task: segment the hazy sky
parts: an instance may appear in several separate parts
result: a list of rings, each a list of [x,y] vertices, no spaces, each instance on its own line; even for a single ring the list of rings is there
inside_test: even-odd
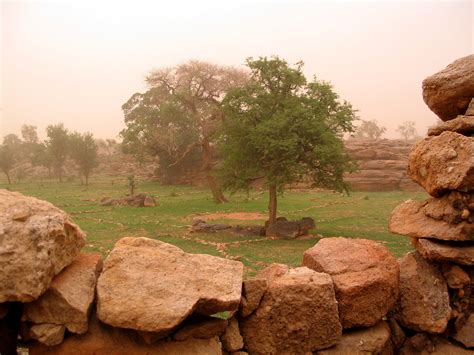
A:
[[[419,134],[425,134],[427,127],[436,123],[436,117],[424,104],[421,93],[421,81],[427,76],[443,68],[457,58],[473,53],[474,6],[472,1],[250,1],[227,0],[213,1],[96,1],[33,2],[29,1],[1,2],[1,98],[0,137],[9,133],[19,133],[23,123],[36,125],[42,135],[47,124],[62,122],[70,129],[82,132],[89,131],[102,138],[115,137],[124,126],[121,105],[135,92],[145,90],[144,77],[150,69],[178,64],[193,58],[224,64],[242,66],[246,58],[277,54],[292,63],[303,60],[308,78],[314,76],[332,82],[337,92],[357,108],[362,119],[375,119],[387,128],[387,137],[397,137],[396,128],[402,121],[415,120]]]

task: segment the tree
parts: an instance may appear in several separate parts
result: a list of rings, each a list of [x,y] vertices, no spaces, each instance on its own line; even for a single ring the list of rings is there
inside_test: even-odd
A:
[[[214,161],[213,156],[214,146],[216,138],[215,133],[221,122],[222,117],[221,102],[228,90],[245,83],[247,79],[246,73],[238,69],[197,61],[190,62],[170,68],[153,71],[149,74],[146,80],[150,88],[147,92],[134,94],[122,107],[127,128],[120,133],[123,138],[123,145],[126,152],[146,152],[159,157],[161,169],[166,170],[173,170],[180,166],[190,164],[199,159],[216,203],[226,202],[213,172]]]
[[[294,67],[278,57],[264,58],[255,59],[249,58],[247,64],[251,71],[251,82],[243,87],[232,90],[227,94],[223,104],[225,117],[220,148],[224,161],[221,173],[225,187],[232,190],[247,189],[252,181],[263,177],[269,190],[269,226],[275,222],[277,214],[277,192],[282,190],[285,185],[305,177],[310,177],[315,186],[328,187],[341,191],[347,191],[347,186],[343,180],[343,173],[352,170],[353,165],[344,149],[342,138],[343,133],[353,131],[353,121],[356,117],[351,105],[347,102],[341,102],[329,83],[316,80],[308,83],[302,72],[303,63],[299,62]]]
[[[380,139],[382,135],[386,132],[386,127],[380,126],[378,124],[376,120],[372,120],[368,121],[363,120],[360,122],[362,122],[356,129],[354,134],[354,138],[363,139]]]
[[[60,182],[62,182],[63,167],[67,157],[69,145],[69,134],[67,130],[62,123],[55,125],[50,125],[46,128],[47,138],[45,142],[47,153],[52,162],[52,166],[57,174]]]
[[[414,121],[405,121],[404,123],[398,126],[397,130],[400,134],[405,140],[414,139],[417,135],[417,133]]]
[[[45,143],[39,143],[36,147],[33,153],[31,160],[32,165],[35,166],[42,166],[48,169],[48,175],[51,180],[52,173],[51,172],[53,165],[53,159],[52,155],[50,151],[47,147]]]
[[[34,160],[36,155],[38,154],[38,150],[41,149],[37,132],[37,127],[32,125],[25,125],[27,124],[21,126],[21,133],[23,140],[23,148],[22,150],[24,154],[28,159],[33,166],[35,164]]]
[[[8,182],[8,184],[11,184],[11,181],[10,172],[13,167],[15,163],[15,155],[14,151],[10,146],[6,144],[2,144],[1,146],[0,144],[0,170],[6,175]]]
[[[80,174],[84,176],[85,180],[85,185],[88,186],[89,177],[93,169],[99,165],[98,158],[98,147],[91,133],[80,134],[78,133],[72,133],[70,136],[70,149],[69,149],[71,158],[74,160],[79,167]]]

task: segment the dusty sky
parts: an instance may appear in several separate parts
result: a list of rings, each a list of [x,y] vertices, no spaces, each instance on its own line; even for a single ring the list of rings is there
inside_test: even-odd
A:
[[[419,133],[424,135],[428,126],[436,123],[436,117],[424,104],[421,94],[421,81],[459,57],[474,53],[474,1],[276,1],[251,0],[189,1],[64,1],[43,2],[21,1],[1,1],[1,96],[0,137],[9,133],[19,133],[23,123],[36,125],[42,135],[47,124],[63,122],[67,128],[81,132],[90,131],[100,138],[114,138],[124,126],[121,106],[133,93],[146,89],[143,80],[149,70],[181,63],[190,59],[199,59],[224,64],[242,66],[246,58],[277,54],[292,63],[302,60],[306,63],[305,74],[332,82],[337,92],[357,108],[362,119],[374,119],[388,128],[386,137],[397,138],[396,128],[402,122],[414,119]]]

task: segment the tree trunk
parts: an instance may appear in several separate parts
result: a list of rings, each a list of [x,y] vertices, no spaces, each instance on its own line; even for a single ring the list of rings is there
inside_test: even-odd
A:
[[[211,149],[210,144],[207,138],[204,138],[202,143],[203,155],[203,169],[205,173],[209,187],[210,187],[215,203],[220,204],[228,201],[223,194],[219,184],[212,174],[212,153]]]
[[[11,184],[11,180],[8,172],[5,172],[8,182],[8,184]]]
[[[85,185],[88,186],[88,181],[89,175],[87,174],[85,174]]]
[[[277,186],[275,185],[270,185],[269,190],[269,206],[268,204],[269,215],[268,226],[269,226],[273,225],[276,221],[277,215]]]

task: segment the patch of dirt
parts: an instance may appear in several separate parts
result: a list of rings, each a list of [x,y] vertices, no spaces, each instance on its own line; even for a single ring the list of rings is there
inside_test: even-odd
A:
[[[266,220],[268,217],[264,214],[256,212],[239,212],[231,213],[219,212],[217,213],[199,214],[194,216],[199,216],[199,218],[205,220],[205,221],[219,219],[243,220]]]

